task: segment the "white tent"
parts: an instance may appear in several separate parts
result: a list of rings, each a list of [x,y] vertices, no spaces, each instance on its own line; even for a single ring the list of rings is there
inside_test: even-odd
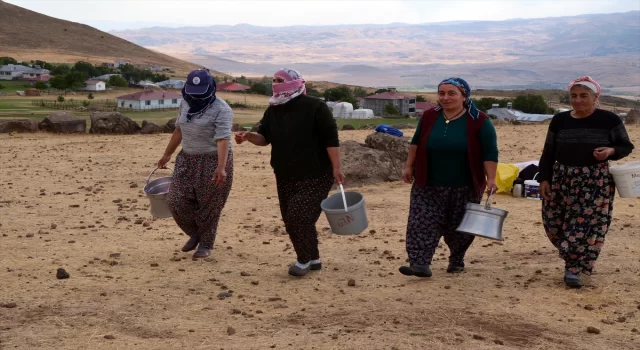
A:
[[[353,112],[351,118],[354,119],[373,119],[374,115],[373,110],[369,109],[358,109],[354,111]]]
[[[344,102],[340,102],[335,105],[333,109],[333,117],[335,118],[346,119],[350,119],[352,118],[353,110],[354,112],[353,105],[350,103]]]

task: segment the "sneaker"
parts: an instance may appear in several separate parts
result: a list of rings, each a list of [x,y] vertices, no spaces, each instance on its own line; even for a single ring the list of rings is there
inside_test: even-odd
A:
[[[288,274],[289,272],[289,275],[297,277],[301,277],[307,274],[311,269],[311,264],[309,264],[306,268],[302,268],[296,265],[292,265],[289,269]]]
[[[449,264],[447,269],[446,272],[449,273],[460,273],[464,271],[464,266],[459,265]]]
[[[194,254],[193,257],[194,259],[210,257],[211,249],[205,248],[201,246],[199,246],[197,250]]]
[[[580,288],[583,286],[582,282],[577,274],[574,274],[567,271],[565,274],[564,281],[565,285],[570,288]]]
[[[425,266],[418,265],[414,265],[412,266],[403,266],[399,268],[399,272],[404,275],[408,276],[427,277],[431,277],[432,273],[429,265],[423,265]]]
[[[194,250],[198,246],[199,240],[199,236],[194,235],[193,237],[192,235],[182,248],[181,250],[184,252],[188,252]]]

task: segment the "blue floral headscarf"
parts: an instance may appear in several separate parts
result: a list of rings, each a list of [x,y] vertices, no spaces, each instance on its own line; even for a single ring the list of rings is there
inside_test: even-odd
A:
[[[464,102],[464,106],[467,110],[469,114],[472,118],[474,120],[478,119],[479,115],[479,111],[471,99],[471,89],[468,83],[464,79],[456,77],[452,77],[444,80],[438,85],[438,89],[442,84],[450,84],[455,86],[462,90],[466,98]]]

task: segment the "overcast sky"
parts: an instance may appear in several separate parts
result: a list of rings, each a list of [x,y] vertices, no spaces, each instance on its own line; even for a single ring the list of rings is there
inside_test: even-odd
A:
[[[361,24],[384,24],[396,22],[421,23],[466,20],[501,20],[517,18],[533,18],[567,16],[586,14],[624,12],[640,9],[640,0],[503,0],[485,1],[429,0],[415,1],[407,0],[385,1],[380,0],[342,1],[322,0],[258,1],[166,0],[3,0],[9,3],[58,18],[86,24],[102,30],[134,29],[155,26],[205,26],[217,24],[233,25],[243,23],[261,26]]]

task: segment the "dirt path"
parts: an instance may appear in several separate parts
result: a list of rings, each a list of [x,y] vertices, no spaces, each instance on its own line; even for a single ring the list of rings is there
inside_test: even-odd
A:
[[[404,239],[410,187],[399,183],[386,183],[353,189],[364,194],[371,224],[365,233],[351,238],[332,235],[323,216],[319,223],[324,270],[293,280],[285,273],[295,257],[279,216],[274,179],[268,161],[269,149],[235,145],[235,181],[211,259],[193,262],[190,255],[178,251],[186,239],[171,219],[152,220],[147,210],[148,200],[141,192],[145,180],[166,145],[169,135],[131,136],[58,136],[35,134],[0,137],[0,305],[0,349],[273,349],[639,349],[640,341],[640,199],[616,199],[614,222],[594,275],[583,290],[566,290],[561,280],[562,263],[544,235],[540,219],[540,202],[497,195],[496,206],[510,211],[504,229],[505,242],[477,239],[467,255],[467,273],[453,276],[445,273],[447,252],[444,246],[437,251],[432,279],[405,278],[396,271],[405,262]],[[502,162],[538,159],[547,126],[498,126]],[[367,131],[341,132],[341,139],[364,140]],[[629,129],[635,145],[640,146],[640,127]],[[72,277],[62,280],[56,279],[56,269],[65,268]],[[597,327],[601,334],[587,334],[587,327]],[[638,151],[629,159],[640,160]]]

